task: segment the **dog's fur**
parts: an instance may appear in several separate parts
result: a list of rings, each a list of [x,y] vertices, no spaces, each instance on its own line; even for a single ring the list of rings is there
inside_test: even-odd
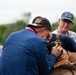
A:
[[[56,68],[55,68],[51,71],[50,75],[76,75],[76,71],[74,70],[69,69],[60,67]]]
[[[68,61],[72,62],[76,61],[76,53],[75,52],[71,52],[67,50],[66,51],[63,47],[62,41],[61,43],[59,39],[55,40],[57,41],[52,42],[49,46],[51,46],[49,48],[49,50],[50,48],[49,53],[52,51],[50,51],[52,47],[56,45],[59,46],[59,44],[62,48],[62,51],[61,56],[63,53],[64,57],[60,62],[57,58],[56,64],[55,62],[54,68],[65,65],[69,64],[68,63]]]

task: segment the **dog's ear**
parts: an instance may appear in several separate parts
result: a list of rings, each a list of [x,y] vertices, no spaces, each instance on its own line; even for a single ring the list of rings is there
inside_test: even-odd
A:
[[[51,52],[52,47],[56,46],[55,45],[55,43],[53,42],[49,43],[48,44],[48,50],[50,54]]]

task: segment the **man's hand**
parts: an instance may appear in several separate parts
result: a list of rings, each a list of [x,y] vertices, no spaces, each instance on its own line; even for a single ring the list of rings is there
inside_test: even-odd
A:
[[[76,70],[76,61],[72,62],[68,61],[68,64],[62,67],[67,68],[71,69]]]
[[[51,53],[58,57],[60,54],[61,56],[62,51],[62,47],[60,46],[55,46],[53,47],[52,48]]]
[[[58,61],[59,61],[63,60],[66,56],[63,54],[58,57]]]

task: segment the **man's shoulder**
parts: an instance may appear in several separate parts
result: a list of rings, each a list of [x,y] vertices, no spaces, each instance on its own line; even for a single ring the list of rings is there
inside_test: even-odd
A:
[[[3,46],[1,44],[0,46],[0,50],[1,50]]]
[[[69,30],[69,32],[68,30],[69,34],[74,35],[76,35],[76,32]]]
[[[1,54],[3,46],[1,44],[0,46],[0,57],[1,55]]]

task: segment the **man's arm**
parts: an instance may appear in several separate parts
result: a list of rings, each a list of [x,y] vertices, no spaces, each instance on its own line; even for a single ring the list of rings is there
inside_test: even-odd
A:
[[[64,44],[64,48],[67,50],[68,50],[72,52],[76,52],[76,43],[73,41],[75,40],[73,40],[68,36],[64,35],[60,35],[60,41]]]

